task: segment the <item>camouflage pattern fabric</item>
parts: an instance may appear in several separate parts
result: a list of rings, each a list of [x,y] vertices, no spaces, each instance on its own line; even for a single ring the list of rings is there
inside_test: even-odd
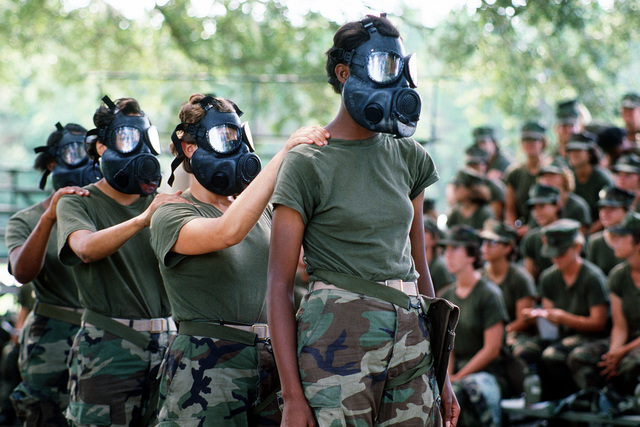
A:
[[[437,401],[438,391],[432,366],[428,372],[394,388],[386,388],[384,384],[419,364],[426,357],[431,357],[427,323],[423,315],[417,298],[411,297],[411,308],[407,310],[384,301],[343,290],[323,289],[305,295],[298,313],[298,354],[300,371],[304,392],[320,426],[344,426],[348,425],[367,426],[415,425],[440,426],[442,422]]]
[[[163,354],[162,350],[154,352],[144,350],[138,346],[113,334],[85,323],[80,329],[74,340],[70,362],[69,377],[70,402],[66,414],[67,419],[71,425],[98,425],[141,426],[144,415],[157,385],[156,379]],[[171,337],[168,332],[159,333],[139,332],[150,337],[158,349],[166,348]]]
[[[519,332],[509,332],[506,336],[506,343],[513,355],[518,357],[525,361],[528,365],[532,365],[536,364],[543,350],[541,338],[537,335]]]
[[[36,315],[32,312],[28,316],[21,336],[19,364],[22,381],[14,390],[11,397],[18,418],[27,426],[67,426],[63,413],[69,403],[69,398],[67,389],[69,376],[67,361],[74,338],[80,327],[43,316]]]
[[[161,372],[159,410],[159,426],[280,426],[281,414],[275,398],[259,413],[255,413],[255,406],[263,402],[279,385],[279,381],[274,357],[268,344],[263,342],[253,346],[231,341],[199,336],[179,335],[172,343],[163,361]]]
[[[459,402],[461,409],[460,417],[457,426],[462,427],[499,427],[501,424],[501,409],[500,404],[501,396],[501,392],[499,384],[496,377],[486,372],[478,372],[466,376],[459,381],[452,383],[453,390]]]
[[[580,346],[595,341],[591,339],[578,335],[573,335],[564,338],[550,345],[544,349],[538,363],[538,373],[541,379],[542,395],[542,400],[553,400],[563,398],[577,391],[578,389],[575,383],[567,362],[570,354],[573,350]]]
[[[608,381],[604,376],[600,375],[602,368],[597,366],[601,359],[602,355],[609,351],[610,344],[610,340],[608,339],[601,339],[577,348],[569,354],[568,364],[572,372],[576,384],[582,389],[590,387],[601,388],[605,386]],[[633,394],[640,375],[640,348],[634,348],[625,355],[620,361],[618,368],[618,375],[610,381],[616,390],[626,394]]]

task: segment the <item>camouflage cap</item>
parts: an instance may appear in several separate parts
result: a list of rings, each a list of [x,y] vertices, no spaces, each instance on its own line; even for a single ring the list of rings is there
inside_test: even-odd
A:
[[[488,126],[483,126],[479,127],[473,128],[472,135],[475,141],[482,140],[489,138],[490,139],[495,140],[495,133],[493,128]]]
[[[592,151],[597,151],[596,136],[588,132],[581,132],[572,134],[566,147],[567,151],[577,150]]]
[[[469,169],[461,169],[453,179],[453,183],[460,186],[469,187],[477,185],[481,185],[485,183],[484,177],[473,170]]]
[[[539,204],[557,204],[560,198],[560,192],[555,188],[547,185],[539,184],[534,184],[529,190],[529,198],[526,205],[531,206]]]
[[[626,215],[621,223],[606,229],[612,234],[620,235],[635,234],[640,234],[640,213],[629,211]]]
[[[575,242],[581,226],[579,222],[571,219],[560,219],[546,226],[541,229],[543,242],[541,249],[541,254],[548,258],[556,257],[565,253]]]
[[[621,102],[621,107],[624,108],[636,108],[640,107],[640,96],[636,93],[631,92],[624,95]]]
[[[546,128],[541,125],[540,123],[536,122],[527,122],[522,126],[521,131],[521,139],[538,140],[544,139],[546,132]]]
[[[621,156],[615,164],[612,169],[613,172],[623,172],[636,174],[640,174],[640,157],[637,155],[633,153]]]
[[[442,238],[444,234],[438,227],[436,222],[431,218],[428,218],[424,220],[424,229],[425,231],[430,233],[434,238],[438,240]]]
[[[541,176],[547,174],[565,175],[564,174],[565,172],[561,166],[554,164],[548,164],[550,165],[545,165],[540,167],[538,171],[537,176]]]
[[[556,113],[556,117],[558,122],[564,124],[572,124],[577,122],[580,115],[580,112],[578,108],[579,103],[577,99],[562,101],[557,104]]]
[[[489,153],[485,150],[476,145],[471,145],[464,151],[467,156],[466,164],[487,164],[489,161]]]
[[[517,244],[517,233],[515,229],[509,225],[500,221],[490,220],[485,222],[485,226],[480,233],[481,237],[486,240],[495,241],[512,245],[515,248]]]
[[[472,227],[464,225],[455,225],[445,235],[444,239],[440,240],[439,244],[443,246],[473,246],[480,247],[482,243],[482,240],[478,232]]]
[[[613,186],[602,189],[599,193],[599,200],[597,203],[597,207],[620,207],[628,210],[631,206],[635,198],[634,194],[618,187]]]

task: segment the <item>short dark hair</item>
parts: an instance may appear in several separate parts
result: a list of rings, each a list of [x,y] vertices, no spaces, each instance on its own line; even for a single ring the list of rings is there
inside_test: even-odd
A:
[[[332,85],[334,92],[340,94],[342,87],[335,73],[335,67],[341,63],[346,64],[346,60],[338,60],[329,55],[333,50],[342,48],[346,51],[354,50],[369,40],[370,38],[369,32],[365,29],[361,21],[354,21],[345,24],[336,31],[333,40],[333,46],[326,52],[327,58],[325,69],[329,78],[328,82]],[[399,38],[400,34],[396,27],[385,17],[381,16],[379,17],[371,15],[367,15],[380,35],[390,37]]]

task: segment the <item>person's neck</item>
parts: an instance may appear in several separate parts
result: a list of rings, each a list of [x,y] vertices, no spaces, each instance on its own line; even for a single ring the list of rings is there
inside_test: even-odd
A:
[[[528,156],[527,159],[527,166],[531,173],[537,174],[539,167],[541,163],[541,157],[539,156]]]
[[[467,292],[472,290],[480,278],[480,274],[471,266],[460,271],[456,276],[456,287]]]
[[[137,194],[129,194],[123,193],[115,189],[107,182],[105,178],[103,178],[94,184],[96,187],[106,195],[118,203],[124,206],[128,206],[134,203],[140,199],[141,195]]]
[[[361,140],[371,138],[378,133],[367,129],[359,125],[351,116],[342,102],[339,110],[333,121],[326,126],[326,130],[330,133],[332,138],[347,140]]]
[[[431,246],[425,246],[425,252],[427,263],[428,264],[430,264],[432,260],[436,257],[436,251],[435,247]]]
[[[576,279],[583,262],[582,258],[578,257],[572,262],[567,264],[561,272],[567,286],[573,285]]]
[[[191,179],[191,185],[189,189],[191,195],[201,202],[206,203],[213,206],[219,210],[224,213],[231,204],[233,203],[234,199],[232,196],[224,196],[216,194],[210,191],[201,185],[196,179]]]
[[[634,252],[627,260],[630,266],[632,272],[639,273],[640,275],[640,251],[636,250],[634,250]]]
[[[580,182],[584,182],[588,179],[591,174],[593,170],[593,165],[589,163],[585,163],[575,167],[574,170],[576,179]]]
[[[489,272],[490,276],[499,278],[504,276],[508,270],[510,265],[509,260],[505,258],[500,258],[489,262],[487,267]]]

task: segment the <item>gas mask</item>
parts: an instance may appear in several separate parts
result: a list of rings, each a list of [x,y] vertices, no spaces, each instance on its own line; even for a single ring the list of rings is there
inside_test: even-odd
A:
[[[260,159],[254,153],[253,143],[248,123],[241,124],[240,119],[242,112],[236,106],[236,112],[220,112],[211,106],[212,97],[205,97],[200,102],[207,114],[196,124],[180,123],[172,135],[172,140],[179,154],[172,163],[172,174],[168,181],[171,186],[173,182],[173,172],[185,158],[180,140],[176,134],[181,130],[193,136],[196,141],[197,147],[190,161],[192,171],[199,183],[208,190],[216,194],[224,196],[236,195],[242,192],[257,175],[261,169]]]
[[[404,46],[400,38],[381,36],[370,19],[366,18],[361,22],[370,35],[370,39],[356,49],[349,51],[333,48],[329,56],[340,62],[346,62],[350,69],[350,75],[345,82],[342,91],[344,105],[351,116],[360,126],[372,131],[392,134],[398,137],[408,137],[414,134],[421,109],[421,100],[415,88],[417,84],[416,58],[414,54],[405,56]]]
[[[84,144],[85,134],[74,134],[63,128],[59,121],[56,125],[57,129],[62,132],[62,139],[54,146],[46,146],[38,147],[33,150],[37,153],[48,152],[49,156],[56,161],[56,165],[50,173],[49,169],[45,171],[40,182],[40,189],[44,190],[48,175],[51,173],[52,183],[55,190],[68,186],[84,186],[97,181],[102,177],[100,170],[88,159]]]
[[[87,137],[96,136],[107,148],[100,159],[100,167],[107,182],[117,191],[127,194],[138,194],[142,196],[146,196],[154,193],[161,182],[161,169],[159,161],[156,157],[160,152],[160,144],[158,131],[150,122],[148,118],[144,113],[140,116],[126,115],[117,111],[115,104],[106,96],[102,98],[107,106],[115,112],[115,118],[106,127],[89,131]]]

